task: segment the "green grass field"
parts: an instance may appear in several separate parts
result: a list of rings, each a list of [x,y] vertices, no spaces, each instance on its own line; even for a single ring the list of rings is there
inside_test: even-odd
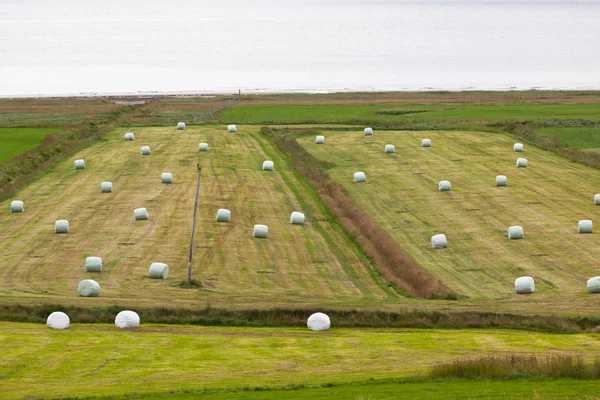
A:
[[[22,153],[26,152],[35,148],[39,145],[43,143],[46,135],[55,133],[59,133],[63,130],[55,127],[53,128],[0,128],[0,163],[9,161],[16,156]]]
[[[556,128],[540,128],[538,131],[543,134],[556,137],[572,148],[581,150],[600,149],[600,127],[558,127]]]

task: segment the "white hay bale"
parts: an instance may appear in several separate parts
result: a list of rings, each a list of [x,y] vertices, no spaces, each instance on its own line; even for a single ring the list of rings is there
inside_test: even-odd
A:
[[[70,324],[70,320],[67,314],[63,312],[57,311],[58,312],[53,312],[48,316],[47,320],[47,324],[48,328],[55,329],[65,329],[69,328]]]
[[[429,139],[423,139],[422,142],[422,147],[431,147],[431,140]]]
[[[364,135],[369,136],[369,135],[373,135],[373,129],[369,127],[365,128],[364,129]]]
[[[292,224],[303,225],[305,220],[305,216],[303,213],[294,211],[294,212],[291,213],[290,220],[290,224]]]
[[[534,280],[532,277],[528,276],[522,276],[524,277],[520,277],[515,280],[515,289],[516,293],[521,294],[529,294],[534,292],[535,291],[535,287]]]
[[[254,225],[253,236],[255,238],[267,238],[268,234],[268,226],[259,224],[255,224],[257,225]]]
[[[149,272],[149,277],[155,279],[166,279],[168,278],[169,268],[167,264],[155,262],[150,265]]]
[[[596,205],[600,205],[600,194],[596,194],[594,197],[594,204]]]
[[[437,248],[446,248],[447,246],[447,239],[445,235],[443,234],[437,234],[431,237],[431,242],[432,248],[436,249]]]
[[[80,282],[78,286],[78,291],[81,297],[98,297],[100,294],[100,285],[94,280],[87,279]]]
[[[321,135],[317,136],[316,135],[315,143],[318,144],[324,144],[325,140],[325,137]]]
[[[528,163],[527,159],[523,158],[518,158],[516,162],[516,166],[520,168],[526,168]]]
[[[173,182],[173,175],[172,173],[164,172],[162,173],[161,174],[161,182],[164,184],[172,184]]]
[[[237,131],[237,128],[235,124],[230,124],[232,125],[228,125],[227,130],[232,133]]]
[[[216,221],[219,222],[230,222],[231,215],[231,211],[226,209],[218,209],[216,217]]]
[[[102,258],[93,256],[86,258],[85,268],[86,272],[100,272],[102,271],[103,263]]]
[[[364,172],[360,172],[360,171],[354,173],[354,182],[365,182],[366,180],[366,176]]]
[[[101,193],[111,193],[113,188],[113,186],[111,182],[101,182]]]
[[[387,144],[385,147],[384,152],[387,153],[395,153],[395,146],[391,144]]]
[[[523,152],[523,144],[521,143],[515,143],[513,147],[514,152]]]
[[[15,200],[16,201],[12,201],[10,205],[10,209],[11,213],[24,212],[24,203],[23,201]]]
[[[208,151],[209,148],[208,143],[200,143],[199,146],[199,151]]]
[[[135,221],[136,220],[148,220],[148,212],[146,208],[138,208],[134,210]]]
[[[600,293],[600,276],[590,278],[587,282],[587,288],[590,293]]]
[[[118,313],[115,319],[115,324],[118,328],[127,329],[138,328],[140,324],[140,317],[135,311],[125,310]]]
[[[83,159],[79,159],[74,161],[74,166],[75,170],[78,170],[85,169],[85,162]]]
[[[496,176],[496,186],[507,186],[507,177],[503,175],[500,175]]]
[[[262,166],[262,170],[269,171],[273,171],[274,167],[274,165],[273,161],[272,161],[267,160],[263,162]]]
[[[513,240],[518,239],[523,239],[524,235],[523,227],[519,226],[510,226],[508,229],[508,238]]]
[[[307,326],[309,330],[320,331],[329,330],[331,324],[330,319],[325,313],[318,312],[310,315],[307,321]]]
[[[179,130],[185,130],[186,126],[184,122],[178,122],[176,129]]]
[[[55,229],[54,227],[55,233],[69,233],[69,222],[66,220],[58,220],[56,221],[55,222]]]
[[[142,146],[141,149],[141,154],[144,155],[150,155],[151,151],[150,152],[150,147],[148,146]]]
[[[578,223],[578,233],[592,233],[592,231],[593,225],[592,220],[580,220]]]
[[[438,183],[439,192],[440,191],[450,191],[451,189],[451,184],[450,182],[446,180],[443,180]]]
[[[126,141],[133,141],[134,139],[134,133],[130,132],[126,133],[125,132],[124,139]]]

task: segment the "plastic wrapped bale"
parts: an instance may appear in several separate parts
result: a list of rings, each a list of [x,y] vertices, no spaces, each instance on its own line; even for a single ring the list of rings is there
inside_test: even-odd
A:
[[[507,186],[507,177],[503,175],[498,175],[496,178],[496,186]]]
[[[600,194],[596,194],[594,197],[594,204],[596,205],[600,205]]]
[[[102,271],[103,263],[102,258],[93,256],[86,258],[85,268],[86,272],[100,272]]]
[[[230,222],[231,215],[231,211],[226,209],[218,209],[216,217],[216,221],[219,222]]]
[[[365,128],[364,129],[364,135],[368,136],[373,135],[373,129],[369,127]]]
[[[149,272],[149,277],[155,279],[166,279],[168,278],[169,268],[167,264],[155,262],[150,265]]]
[[[535,287],[534,280],[532,277],[528,276],[522,276],[524,277],[520,277],[515,280],[515,290],[517,294],[529,294],[534,292],[535,291]]]
[[[149,155],[151,154],[150,147],[148,146],[144,146],[139,150],[141,150],[141,154],[144,155]]]
[[[200,143],[199,146],[199,151],[208,151],[209,148],[208,143]]]
[[[423,139],[422,142],[422,147],[431,147],[431,140],[429,139]]]
[[[523,144],[521,143],[515,143],[513,147],[514,152],[523,152]]]
[[[134,139],[134,133],[130,132],[126,133],[125,132],[124,139],[126,141],[133,141]]]
[[[451,189],[451,184],[450,182],[446,180],[441,180],[438,185],[439,191],[450,191]]]
[[[290,220],[290,224],[303,225],[305,220],[305,216],[303,213],[294,211],[294,212],[291,213]]]
[[[273,161],[272,161],[266,160],[268,161],[264,161],[262,165],[262,170],[269,171],[273,171],[274,167],[274,165]]]
[[[527,159],[523,158],[518,158],[516,162],[516,166],[520,168],[526,168],[528,163]]]
[[[78,291],[81,297],[98,297],[100,294],[100,285],[94,280],[87,279],[80,282],[78,286]]]
[[[523,239],[524,235],[523,227],[519,226],[512,226],[508,228],[508,239],[513,239],[511,240],[518,239]]]
[[[127,329],[138,328],[140,324],[140,317],[135,311],[125,310],[118,313],[115,319],[115,324],[118,328]]]
[[[387,153],[395,153],[395,146],[391,144],[387,144],[385,147],[384,152]]]
[[[63,312],[57,311],[58,312],[53,312],[48,316],[47,320],[47,324],[48,328],[55,329],[65,329],[69,328],[70,324],[70,320],[67,314]]]
[[[255,224],[257,225],[254,225],[253,236],[255,238],[267,238],[268,234],[268,226],[259,224]]]
[[[61,234],[64,233],[69,233],[69,222],[66,220],[59,220],[55,221],[55,227],[54,229],[55,233]]]
[[[228,125],[227,130],[232,133],[237,131],[237,128],[235,124],[230,124],[232,125]]]
[[[364,172],[360,172],[360,171],[354,173],[354,182],[365,182],[366,180],[366,176]]]
[[[600,276],[590,278],[587,282],[587,288],[590,294],[591,293],[600,293]]]
[[[148,212],[146,208],[138,208],[134,210],[135,221],[136,220],[148,220]]]
[[[15,200],[16,201],[12,201],[10,205],[10,209],[11,213],[25,212],[24,211],[24,205],[23,201]]]
[[[164,172],[161,175],[161,182],[164,184],[172,184],[173,182],[173,177],[172,173]]]
[[[315,143],[318,144],[324,144],[325,140],[325,137],[321,135],[317,136],[316,135]]]
[[[111,182],[101,182],[101,193],[111,193],[113,188],[113,186]]]
[[[580,220],[578,223],[578,233],[582,233],[580,234],[587,233],[592,233],[593,223],[592,225],[592,220]]]
[[[309,330],[320,331],[329,330],[331,325],[330,318],[326,314],[318,312],[310,315],[307,321],[307,326]]]
[[[441,248],[446,248],[447,246],[447,239],[445,235],[443,234],[437,234],[431,237],[431,242],[432,248],[436,249]]]
[[[78,170],[85,169],[85,162],[83,159],[79,159],[74,161],[74,166],[75,170]]]
[[[186,126],[184,122],[178,122],[176,129],[179,130],[185,130]]]

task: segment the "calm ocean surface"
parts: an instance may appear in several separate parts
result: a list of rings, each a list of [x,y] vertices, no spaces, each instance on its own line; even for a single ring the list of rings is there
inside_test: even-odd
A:
[[[543,88],[600,89],[600,1],[425,0],[421,1],[393,0],[230,0],[208,1],[178,0],[107,0],[99,1],[63,0],[0,0],[0,96],[44,94],[175,92],[282,91],[320,91]]]

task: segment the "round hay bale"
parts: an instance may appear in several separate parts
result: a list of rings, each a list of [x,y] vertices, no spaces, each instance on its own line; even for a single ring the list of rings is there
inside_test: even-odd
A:
[[[257,225],[254,225],[253,236],[255,238],[267,238],[268,234],[268,226],[259,224],[255,224]]]
[[[141,149],[141,154],[144,155],[150,155],[151,151],[150,152],[150,147],[148,146],[142,146]]]
[[[232,133],[237,131],[237,128],[235,124],[229,124],[227,128],[228,132],[231,132]]]
[[[80,170],[85,169],[85,162],[83,159],[79,159],[74,161],[74,166],[75,170]]]
[[[438,183],[438,187],[439,191],[450,191],[451,189],[451,184],[450,182],[446,180],[443,180]]]
[[[523,152],[523,144],[521,143],[515,143],[513,147],[514,152]]]
[[[354,182],[365,182],[366,180],[366,176],[364,172],[362,172],[358,171],[360,172],[355,172],[353,178],[354,176]]]
[[[177,130],[185,130],[186,126],[184,122],[178,122],[176,129]]]
[[[496,186],[507,186],[507,177],[503,175],[498,175],[496,178]]]
[[[101,182],[101,193],[111,193],[113,189],[113,186],[111,182]]]
[[[226,209],[218,209],[216,217],[216,221],[219,222],[230,222],[231,215],[231,211]]]
[[[133,141],[134,139],[134,133],[130,132],[126,133],[125,132],[124,139],[126,141]]]
[[[600,194],[596,194],[594,197],[594,204],[596,205],[600,205]]]
[[[148,212],[146,208],[138,208],[134,210],[135,221],[136,220],[148,220],[149,214],[148,216]]]
[[[523,158],[518,158],[516,162],[516,166],[520,168],[526,168],[528,163],[527,159]]]
[[[445,235],[446,234],[437,234],[431,237],[431,244],[433,249],[446,248],[447,246],[447,239]]]
[[[305,220],[305,216],[303,213],[294,211],[294,212],[291,213],[290,220],[290,224],[292,224],[303,225]]]
[[[385,147],[384,152],[387,153],[395,153],[395,146],[391,144],[387,144]]]
[[[50,314],[47,319],[47,324],[48,328],[55,329],[65,329],[69,328],[70,324],[70,320],[67,314],[63,312],[57,311]]]
[[[273,171],[274,167],[274,165],[273,161],[267,160],[263,162],[262,166],[262,170],[269,171]]]
[[[309,316],[307,323],[308,330],[319,331],[329,330],[331,325],[330,318],[325,313],[318,312]]]
[[[85,268],[86,272],[100,272],[102,271],[103,263],[102,258],[98,257],[91,256],[86,258]]]
[[[115,324],[118,328],[127,329],[131,329],[139,327],[140,323],[140,317],[135,311],[125,310],[118,313],[115,319]]]
[[[25,212],[24,211],[24,203],[23,201],[15,200],[13,201],[12,201],[10,205],[10,209],[11,213]]]
[[[591,278],[587,281],[587,288],[590,294],[591,293],[600,293],[600,276],[596,276]]]
[[[364,129],[364,135],[367,136],[373,135],[373,129],[369,127],[365,128]]]
[[[78,286],[78,291],[81,297],[98,297],[100,294],[100,285],[94,280],[87,279],[80,282]]]
[[[592,233],[592,231],[593,225],[592,220],[580,220],[578,223],[578,233],[583,234],[588,233]]]
[[[422,147],[431,147],[431,140],[429,139],[423,139],[422,142]]]
[[[325,137],[321,135],[317,136],[316,135],[315,143],[318,144],[324,144],[325,140]]]
[[[55,225],[54,232],[60,234],[65,233],[65,234],[69,233],[69,222],[66,220],[59,220],[55,221]]]
[[[524,235],[523,227],[519,226],[510,226],[508,229],[508,239],[514,240],[517,239],[523,239]]]
[[[155,262],[150,265],[149,272],[149,277],[155,279],[166,279],[168,278],[169,268],[167,264]]]
[[[173,177],[172,173],[164,172],[161,175],[161,182],[164,184],[172,184],[173,182]]]
[[[200,143],[199,146],[199,151],[208,151],[209,148],[208,143]]]
[[[534,280],[532,277],[528,276],[522,276],[524,277],[520,277],[515,280],[515,290],[517,294],[529,294],[534,292],[535,291],[535,287]]]

